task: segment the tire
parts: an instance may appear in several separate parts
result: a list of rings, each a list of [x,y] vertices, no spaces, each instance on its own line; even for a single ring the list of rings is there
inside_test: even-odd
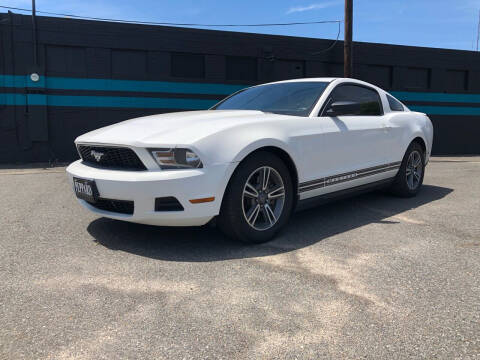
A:
[[[294,202],[292,178],[287,167],[281,159],[271,153],[262,151],[250,155],[240,163],[231,178],[224,196],[218,220],[218,227],[228,236],[246,243],[261,243],[271,240],[287,223],[291,214]],[[268,174],[267,187],[262,183],[266,174]]]
[[[402,197],[413,197],[419,192],[422,185],[425,171],[425,155],[422,146],[416,141],[411,143],[406,152],[402,161],[400,168],[390,189],[393,194]],[[412,167],[416,162],[417,166]]]

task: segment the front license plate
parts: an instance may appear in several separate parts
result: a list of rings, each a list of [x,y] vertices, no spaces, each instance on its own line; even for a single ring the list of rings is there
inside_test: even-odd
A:
[[[96,202],[98,195],[98,191],[94,180],[81,179],[73,177],[74,190],[77,197],[78,198],[85,200],[92,203]]]

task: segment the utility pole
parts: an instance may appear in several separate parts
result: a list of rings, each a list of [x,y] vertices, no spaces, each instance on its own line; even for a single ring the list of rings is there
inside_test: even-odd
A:
[[[33,54],[34,62],[35,66],[38,66],[38,57],[37,42],[37,38],[36,19],[36,5],[35,0],[32,0],[32,27],[33,47]]]
[[[345,0],[345,8],[344,23],[345,27],[344,36],[344,77],[353,77],[352,52],[352,33],[353,11],[353,0]]]
[[[479,17],[477,33],[476,52],[477,51],[478,52],[479,51],[479,47],[480,33],[480,9],[479,11]]]

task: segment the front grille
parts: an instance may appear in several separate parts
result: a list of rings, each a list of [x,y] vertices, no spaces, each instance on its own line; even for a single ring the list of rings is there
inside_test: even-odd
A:
[[[79,145],[78,148],[79,153],[83,161],[87,164],[102,168],[127,170],[136,171],[147,170],[145,166],[134,151],[132,149],[120,147],[94,146],[84,145]]]
[[[88,203],[92,206],[98,209],[111,212],[126,214],[132,215],[134,211],[134,202],[132,201],[121,200],[117,200],[98,198],[95,203]]]

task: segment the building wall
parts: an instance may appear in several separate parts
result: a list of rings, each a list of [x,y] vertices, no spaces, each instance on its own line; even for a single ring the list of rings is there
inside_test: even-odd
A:
[[[0,13],[0,162],[67,161],[77,157],[73,142],[76,136],[96,128],[137,116],[180,110],[205,109],[232,92],[252,84],[298,77],[343,76],[343,43],[339,42],[329,51],[323,51],[333,43],[329,40],[155,26],[100,22],[43,17],[37,17],[38,64],[34,64],[31,16]],[[425,112],[431,117],[435,128],[434,154],[480,154],[480,55],[475,52],[362,43],[354,43],[354,76],[388,89],[412,109]],[[34,83],[29,76],[33,72],[40,74],[40,80]]]

